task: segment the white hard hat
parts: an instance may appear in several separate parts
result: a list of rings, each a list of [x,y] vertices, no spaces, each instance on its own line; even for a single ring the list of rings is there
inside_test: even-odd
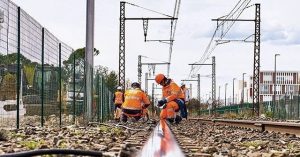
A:
[[[117,90],[122,90],[122,88],[123,87],[119,86],[118,85]]]

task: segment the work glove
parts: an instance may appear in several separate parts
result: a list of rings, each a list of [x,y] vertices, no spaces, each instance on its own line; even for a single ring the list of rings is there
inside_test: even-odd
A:
[[[159,100],[157,105],[158,107],[162,107],[165,108],[166,107],[165,103],[166,105],[167,101],[165,98],[161,100]]]

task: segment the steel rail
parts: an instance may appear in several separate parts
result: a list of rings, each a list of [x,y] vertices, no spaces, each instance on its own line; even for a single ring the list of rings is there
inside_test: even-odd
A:
[[[190,118],[190,120],[198,120],[206,123],[210,123],[223,125],[232,126],[240,128],[248,128],[256,130],[263,131],[273,132],[285,134],[293,134],[297,136],[298,137],[300,137],[300,123],[284,122],[279,122],[263,121],[259,121],[243,120],[239,120],[219,119],[212,119],[194,118]]]
[[[138,155],[140,157],[176,157],[183,157],[185,156],[181,150],[172,133],[165,120],[160,120],[160,122],[155,128],[153,132],[150,136],[148,140]]]

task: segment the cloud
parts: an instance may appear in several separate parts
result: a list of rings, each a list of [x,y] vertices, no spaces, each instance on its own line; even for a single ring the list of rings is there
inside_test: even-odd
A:
[[[293,29],[293,28],[280,25],[271,25],[273,26],[268,26],[263,29],[262,34],[262,41],[264,42],[268,42],[272,44],[281,45],[299,45],[300,43],[300,31],[298,30]]]

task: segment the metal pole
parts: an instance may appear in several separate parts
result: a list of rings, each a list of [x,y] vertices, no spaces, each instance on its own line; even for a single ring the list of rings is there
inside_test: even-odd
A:
[[[297,113],[297,118],[300,118],[299,115],[300,117],[300,110],[299,97],[300,91],[300,87],[298,85],[298,93],[297,106],[298,104]]]
[[[197,93],[198,95],[197,96],[200,104],[201,106],[201,95],[200,82],[200,74],[197,74],[198,79],[197,80]]]
[[[236,78],[233,78],[233,106],[235,102],[234,99],[235,99],[234,96],[234,82]]]
[[[148,73],[145,73],[145,92],[148,93]]]
[[[17,55],[17,116],[16,114],[17,118],[16,121],[17,129],[19,129],[19,107],[20,109],[19,105],[20,101],[19,103],[20,95],[20,75],[21,71],[20,64],[20,54],[21,48],[20,50],[21,42],[21,36],[20,38],[21,32],[20,33],[21,29],[21,25],[20,21],[21,23],[20,17],[21,19],[20,14],[20,10],[21,10],[19,6],[18,9],[18,27],[17,25],[18,29],[18,45],[17,52],[18,50]]]
[[[242,82],[243,80],[242,85],[242,98],[241,102],[243,105],[244,101],[244,75],[247,73],[243,73],[243,78]]]
[[[253,103],[253,115],[259,116],[259,102],[260,104],[259,95],[259,90],[260,66],[260,35],[261,37],[260,28],[260,24],[261,20],[260,13],[260,4],[255,4],[256,7],[255,12],[255,27],[254,46],[254,58],[253,81]]]
[[[216,67],[215,69],[216,65],[215,56],[212,56],[212,100],[213,114],[215,114],[216,102]]]
[[[61,62],[61,43],[59,43],[59,112],[60,112],[59,114],[60,118],[59,124],[61,127],[62,123],[62,72],[61,74],[62,69]]]
[[[190,93],[190,98],[192,98],[192,84],[190,84],[190,88],[189,95]]]
[[[227,86],[228,84],[226,82],[225,87],[225,107],[226,105],[226,98],[227,100],[226,96]]]
[[[101,96],[100,98],[100,75],[97,71],[97,84],[96,82],[97,86],[96,84],[97,87],[96,88],[98,97],[96,98],[98,98],[97,101],[97,122],[100,122],[100,102],[101,104],[100,100]]]
[[[75,105],[76,101],[75,84],[76,70],[76,64],[75,60],[76,62],[75,56],[73,53],[73,122],[75,125],[75,119],[76,113],[75,109],[76,110],[75,106],[76,104]],[[71,52],[74,53],[74,51]]]
[[[154,102],[154,83],[152,83],[152,97],[151,95],[152,101],[152,105],[153,103],[152,108],[152,114],[154,118],[154,105],[155,107]]]
[[[42,76],[41,80],[42,78],[41,91],[41,125],[43,128],[44,122],[43,118],[44,116],[44,40],[45,42],[44,35],[44,28],[42,28],[42,57],[41,55],[42,59],[41,57],[42,63]]]
[[[86,114],[88,122],[89,121],[90,121],[92,117],[92,112],[93,92],[93,65],[94,60],[93,56],[94,48],[94,9],[95,1],[93,0],[87,0],[87,4],[86,21],[86,39],[85,58],[85,104],[87,108]]]
[[[121,86],[125,91],[125,2],[121,1],[123,2],[120,2],[120,23],[119,46],[119,86]]]
[[[141,55],[138,55],[138,81],[141,85],[142,70],[141,57]]]
[[[220,107],[220,90],[221,86],[219,86],[218,97],[218,104]]]
[[[273,112],[273,117],[274,115],[275,109],[278,114],[278,107],[276,101],[276,96],[277,92],[276,94],[277,90],[276,88],[277,86],[277,56],[281,55],[279,54],[275,54],[274,58],[275,56],[274,62],[275,60],[274,67],[274,78],[273,76],[274,80],[273,78],[274,88],[274,92],[273,90],[274,94],[274,102],[273,109],[274,107]]]

